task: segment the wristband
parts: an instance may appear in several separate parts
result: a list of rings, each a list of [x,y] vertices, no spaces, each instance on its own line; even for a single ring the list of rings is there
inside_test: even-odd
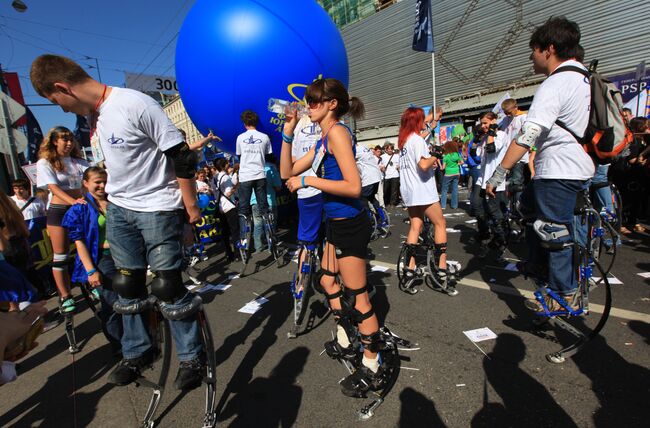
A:
[[[305,176],[302,176],[301,181],[302,188],[303,188],[307,187],[305,185]]]
[[[90,276],[96,273],[97,271],[97,269],[96,268],[92,268],[91,270],[86,272],[88,276]]]
[[[282,130],[281,134],[283,142],[290,144],[293,142],[294,138],[293,136],[287,136]]]

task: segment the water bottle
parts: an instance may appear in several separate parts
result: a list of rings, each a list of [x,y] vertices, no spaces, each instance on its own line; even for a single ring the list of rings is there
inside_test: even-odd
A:
[[[270,98],[268,101],[268,110],[273,113],[280,114],[285,114],[286,109],[291,106],[291,102],[275,98]],[[307,108],[299,102],[296,106],[298,116],[302,116],[307,114]]]

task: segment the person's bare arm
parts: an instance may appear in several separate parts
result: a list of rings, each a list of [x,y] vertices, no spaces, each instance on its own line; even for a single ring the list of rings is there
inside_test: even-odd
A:
[[[205,137],[190,144],[188,144],[190,150],[196,151],[201,149],[204,145],[211,141],[216,141],[221,142],[222,140],[221,138],[215,135],[211,132],[209,132],[209,134]]]
[[[177,177],[178,182],[180,190],[182,195],[183,203],[186,209],[189,219],[189,223],[193,224],[200,220],[200,211],[198,207],[197,200],[196,185],[194,177],[189,179]]]
[[[59,186],[55,184],[48,184],[47,186],[54,196],[56,196],[64,201],[69,205],[73,205],[77,203],[85,203],[85,200],[82,198],[76,199],[69,195]]]

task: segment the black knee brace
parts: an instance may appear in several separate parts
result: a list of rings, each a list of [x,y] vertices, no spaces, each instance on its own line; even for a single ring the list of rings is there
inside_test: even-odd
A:
[[[145,295],[146,271],[142,269],[135,270],[123,268],[118,268],[116,273],[113,278],[112,285],[115,292],[117,292],[120,297],[127,299],[134,299],[141,298]]]
[[[151,283],[151,293],[160,300],[167,303],[171,303],[183,296],[188,292],[183,283],[181,272],[180,270],[162,270],[160,271],[154,272],[155,277]]]
[[[382,350],[382,346],[381,335],[379,331],[378,331],[366,336],[365,334],[359,333],[360,335],[361,341],[365,349],[371,352],[376,353]]]
[[[350,314],[352,321],[356,324],[360,323],[374,315],[374,310],[372,307],[367,313],[362,313],[356,309],[356,296],[365,292],[367,292],[366,286],[359,289],[354,289],[344,288],[344,296],[341,301],[342,310]]]
[[[336,278],[337,273],[332,272],[328,270],[321,268],[320,268],[318,272],[316,274],[317,283],[321,285],[321,281],[324,276],[330,276],[334,278]],[[334,299],[328,297],[329,300]],[[323,292],[328,296],[327,293]],[[339,297],[341,296],[336,296]]]
[[[438,260],[441,255],[446,254],[447,248],[447,242],[443,243],[435,243],[434,246],[434,255]]]

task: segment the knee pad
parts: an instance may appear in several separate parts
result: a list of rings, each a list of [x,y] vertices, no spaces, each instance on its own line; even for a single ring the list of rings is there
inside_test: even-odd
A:
[[[160,300],[167,303],[171,303],[182,297],[188,292],[183,283],[181,272],[180,270],[163,270],[154,272],[155,276],[151,283],[151,293]]]
[[[64,271],[68,266],[68,254],[55,253],[54,252],[53,257],[51,264],[52,269],[58,271]]]
[[[363,345],[365,349],[371,352],[376,353],[382,350],[382,346],[381,335],[379,331],[367,335],[360,333],[360,338]]]
[[[116,273],[113,278],[112,285],[115,292],[117,292],[120,297],[127,299],[135,299],[143,297],[145,293],[146,275],[146,271],[142,269],[134,270],[122,268],[118,268]]]
[[[570,233],[567,226],[563,224],[556,223],[540,220],[536,220],[533,225],[534,232],[540,237],[542,247],[552,250],[560,250],[564,248],[566,242],[570,241]]]

